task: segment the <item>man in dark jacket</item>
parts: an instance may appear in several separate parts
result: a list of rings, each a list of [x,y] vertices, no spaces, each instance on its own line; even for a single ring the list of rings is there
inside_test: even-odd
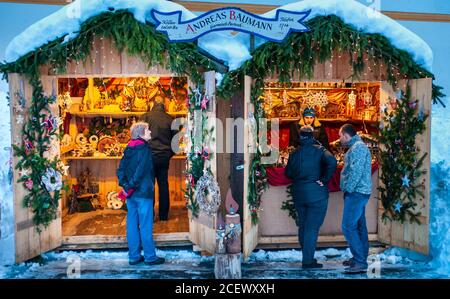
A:
[[[327,185],[336,170],[337,162],[333,155],[322,146],[318,144],[313,137],[313,128],[309,126],[303,126],[300,131],[300,145],[298,149],[291,153],[288,162],[285,172],[286,175],[293,180],[293,198],[298,217],[298,222],[299,230],[298,235],[303,255],[302,268],[322,268],[323,265],[318,263],[314,257],[317,240],[320,228],[325,218],[328,204],[329,191]]]
[[[154,105],[151,111],[146,113],[141,117],[141,121],[147,122],[149,124],[149,128],[152,134],[152,138],[149,143],[153,154],[153,166],[155,173],[155,177],[158,184],[159,192],[159,221],[167,221],[170,207],[168,176],[168,172],[170,160],[174,153],[172,150],[171,145],[172,138],[177,134],[177,131],[171,129],[173,117],[166,113],[165,110],[164,99],[160,96],[156,96]]]
[[[327,134],[324,127],[319,121],[316,117],[315,110],[311,108],[307,108],[303,110],[302,117],[298,123],[294,122],[290,128],[290,134],[289,145],[294,147],[298,147],[300,143],[300,128],[303,126],[312,126],[314,129],[314,138],[324,147],[329,151],[329,142]]]

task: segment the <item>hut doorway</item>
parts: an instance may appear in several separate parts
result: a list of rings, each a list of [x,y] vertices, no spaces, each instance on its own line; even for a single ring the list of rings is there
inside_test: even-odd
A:
[[[66,244],[77,242],[82,238],[86,239],[90,236],[109,238],[124,239],[126,234],[126,205],[121,202],[118,197],[120,190],[116,176],[116,170],[120,162],[121,154],[130,138],[129,127],[151,108],[156,98],[164,99],[166,112],[174,118],[183,118],[187,117],[186,101],[188,81],[186,77],[156,76],[124,77],[58,77],[58,96],[72,100],[69,110],[61,116],[64,122],[64,135],[61,142],[61,159],[69,167],[67,179],[70,190],[62,200],[62,234]],[[160,242],[168,236],[177,237],[180,241],[188,239],[189,229],[188,214],[183,193],[185,182],[183,174],[186,162],[184,133],[179,131],[179,152],[171,158],[169,170],[169,186],[170,208],[168,221],[161,221],[155,216],[154,229],[155,236]],[[159,188],[155,181],[155,212],[159,207]]]
[[[383,123],[380,113],[381,109],[395,105],[395,100],[398,94],[388,82],[376,80],[363,80],[356,82],[325,80],[298,81],[288,84],[280,84],[276,78],[264,80],[264,92],[259,100],[272,127],[274,119],[278,119],[279,128],[278,137],[279,143],[271,145],[280,150],[280,155],[266,167],[268,187],[261,196],[261,208],[258,214],[258,223],[252,222],[251,206],[248,200],[244,200],[243,219],[244,224],[243,239],[243,256],[248,257],[255,248],[298,248],[297,225],[286,207],[289,198],[288,187],[289,183],[284,176],[284,169],[289,153],[289,137],[292,124],[300,122],[302,118],[301,112],[308,106],[315,108],[317,118],[325,128],[329,142],[329,148],[338,160],[339,165],[331,183],[329,203],[326,218],[319,235],[318,246],[345,245],[345,239],[341,230],[341,224],[343,204],[343,195],[339,188],[339,169],[342,165],[345,149],[339,145],[338,131],[341,125],[350,123],[354,125],[372,152],[372,177],[373,187],[370,201],[366,208],[366,215],[370,241],[377,241],[381,243],[408,248],[428,255],[429,207],[429,174],[424,175],[424,198],[417,207],[421,214],[419,223],[382,221],[383,207],[380,200],[378,187],[383,185],[380,179],[381,167],[377,158],[379,143],[371,136],[378,133]],[[409,86],[412,100],[418,100],[418,104],[427,114],[431,109],[431,78],[400,80],[398,86],[404,93]],[[244,93],[244,116],[253,115],[254,107],[251,101],[252,78],[246,75]],[[426,130],[415,142],[422,153],[429,153],[430,142],[429,135],[431,124],[429,118],[426,122]],[[246,165],[244,172],[244,198],[248,198],[249,189],[248,184],[250,173],[246,170],[251,168],[252,154],[245,149],[244,160]],[[429,170],[429,156],[424,161],[424,168]],[[246,134],[246,144],[250,144],[250,134]],[[269,130],[268,139],[270,144],[271,135]]]

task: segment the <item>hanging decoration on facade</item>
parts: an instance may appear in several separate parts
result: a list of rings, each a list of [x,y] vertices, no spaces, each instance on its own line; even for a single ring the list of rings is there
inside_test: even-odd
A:
[[[409,87],[406,93],[397,95],[395,109],[389,111],[385,105],[383,112],[383,117],[384,127],[380,132],[378,137],[379,141],[383,146],[380,149],[380,160],[383,170],[380,175],[381,185],[378,189],[380,192],[380,199],[384,209],[382,216],[383,220],[399,221],[402,223],[407,220],[421,224],[418,217],[422,214],[418,208],[418,199],[424,199],[425,178],[422,176],[427,172],[423,167],[424,160],[429,153],[420,153],[416,143],[416,137],[424,132],[426,128],[425,121],[428,116],[418,111],[417,106],[418,100],[410,98]]]
[[[278,9],[274,18],[266,18],[248,12],[236,7],[229,7],[209,11],[195,18],[185,21],[181,21],[181,11],[169,12],[169,13],[152,10],[152,14],[153,18],[156,22],[156,30],[166,33],[170,41],[175,42],[188,42],[197,40],[200,37],[210,32],[216,31],[231,30],[250,33],[274,42],[282,42],[290,32],[305,32],[309,30],[303,22],[312,11],[297,12]]]
[[[213,158],[214,154],[211,149],[210,143],[215,141],[210,137],[214,130],[213,126],[208,126],[208,117],[207,110],[210,99],[206,94],[201,92],[199,88],[195,88],[190,90],[187,103],[189,115],[186,133],[189,145],[188,147],[190,151],[187,153],[186,178],[186,184],[185,197],[187,201],[187,206],[196,218],[200,210],[204,211],[209,214],[216,213],[220,201],[220,193],[217,182],[212,174],[211,168],[208,162]]]
[[[219,186],[216,180],[213,175],[210,171],[205,171],[204,174],[198,181],[195,188],[195,198],[198,204],[200,209],[204,212],[209,215],[214,215],[217,211],[219,207],[221,199]]]

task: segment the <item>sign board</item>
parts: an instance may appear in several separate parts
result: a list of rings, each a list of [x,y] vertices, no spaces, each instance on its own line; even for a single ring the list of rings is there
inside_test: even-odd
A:
[[[181,21],[181,11],[170,12],[168,13],[152,10],[152,16],[156,23],[156,30],[166,33],[170,42],[191,42],[210,32],[217,31],[230,30],[244,32],[256,35],[271,41],[278,42],[282,42],[290,32],[302,32],[309,31],[308,27],[302,23],[311,11],[299,12],[290,11],[278,9],[274,18],[265,18],[245,11],[239,8],[233,7],[227,7],[214,10],[205,13],[195,18],[185,21]]]

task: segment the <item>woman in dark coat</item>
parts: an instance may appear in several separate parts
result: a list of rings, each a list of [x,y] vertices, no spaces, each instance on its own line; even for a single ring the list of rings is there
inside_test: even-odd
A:
[[[336,170],[337,162],[333,155],[326,149],[317,143],[313,136],[313,128],[309,126],[303,126],[300,131],[300,145],[295,151],[291,153],[288,162],[285,172],[286,175],[293,180],[293,198],[298,217],[298,222],[299,230],[298,235],[303,255],[302,268],[320,268],[323,266],[314,259],[316,244],[320,228],[323,223],[326,214],[328,203],[329,191],[327,185]]]

